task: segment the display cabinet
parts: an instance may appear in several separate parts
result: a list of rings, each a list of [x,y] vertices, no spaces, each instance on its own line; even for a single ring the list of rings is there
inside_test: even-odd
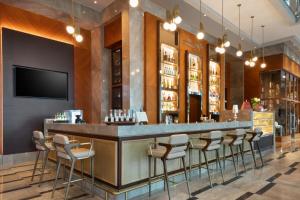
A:
[[[263,72],[260,74],[261,82],[261,101],[265,108],[271,111],[275,111],[275,119],[278,123],[278,124],[283,126],[283,131],[281,136],[288,135],[292,135],[299,131],[298,118],[299,120],[299,79],[295,76],[283,70],[277,70],[273,71]]]
[[[220,110],[220,86],[221,88],[220,83],[220,65],[217,63],[213,61],[210,61],[209,64],[209,105],[209,113],[214,114],[219,114]]]
[[[111,72],[111,108],[114,109],[122,109],[122,49],[123,48],[120,47],[112,49],[111,58],[112,67]]]
[[[160,49],[160,58],[159,81],[159,102],[160,112],[159,121],[162,122],[165,120],[166,115],[172,116],[174,120],[178,116],[179,96],[179,84],[178,77],[179,79],[178,62],[178,49],[170,45],[161,42]]]

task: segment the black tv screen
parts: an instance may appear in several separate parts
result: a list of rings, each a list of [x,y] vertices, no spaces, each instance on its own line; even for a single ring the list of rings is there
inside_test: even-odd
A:
[[[48,98],[59,99],[68,99],[68,73],[54,71],[44,70],[26,67],[16,66],[15,69],[15,96],[28,97]]]

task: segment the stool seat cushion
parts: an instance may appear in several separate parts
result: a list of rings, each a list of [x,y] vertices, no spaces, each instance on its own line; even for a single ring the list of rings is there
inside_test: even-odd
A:
[[[253,136],[254,135],[247,133],[249,134],[246,134],[245,140],[249,141]],[[252,141],[259,141],[260,139],[260,138],[257,134],[253,139]]]
[[[75,158],[81,160],[79,159],[84,159],[92,157],[96,154],[95,153],[92,149],[90,152],[90,149],[82,148],[73,148],[75,149],[71,149],[71,151]],[[62,158],[70,160],[71,158],[70,156],[65,153],[61,152],[57,152],[59,153],[57,155]]]
[[[243,141],[242,139],[238,139],[234,141],[234,142],[233,141],[234,139],[234,138],[229,136],[225,136],[223,142],[222,140],[222,144],[228,145],[232,143],[232,142],[234,143],[232,145],[240,145],[244,142]]]
[[[55,150],[55,149],[52,143],[51,142],[47,142],[46,144],[45,142],[45,146],[51,151]],[[36,149],[40,151],[46,151],[47,150],[44,146],[37,144],[36,145]]]
[[[203,150],[207,145],[207,141],[203,140],[198,141],[200,142],[194,143],[193,142],[193,146],[190,148],[194,149],[198,149]],[[207,148],[206,151],[216,150],[220,148],[221,145],[218,143],[219,144],[215,144],[211,143]]]
[[[165,154],[166,152],[166,148],[162,147],[157,147],[159,148],[152,149],[148,151],[148,155],[156,158],[162,158]],[[180,152],[169,153],[167,157],[167,159],[174,159],[179,158],[185,156],[185,151],[178,151]]]

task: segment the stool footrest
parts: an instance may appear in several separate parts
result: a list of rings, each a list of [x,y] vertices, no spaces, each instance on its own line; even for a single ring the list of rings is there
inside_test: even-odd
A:
[[[69,183],[73,183],[85,180],[85,178],[80,178],[82,179],[78,179],[70,181],[71,182]],[[69,182],[63,182],[65,183],[61,183],[64,185],[68,184]]]

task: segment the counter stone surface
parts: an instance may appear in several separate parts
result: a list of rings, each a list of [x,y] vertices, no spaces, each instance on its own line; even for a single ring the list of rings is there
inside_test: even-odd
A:
[[[172,133],[176,134],[181,133],[198,132],[196,131],[202,132],[216,130],[221,130],[243,128],[251,128],[253,124],[252,121],[234,121],[232,122],[225,122],[203,123],[194,123],[186,124],[188,123],[178,124],[168,124],[170,125],[162,124],[144,125],[122,126],[109,126],[105,124],[69,124],[49,123],[45,123],[45,134],[49,130],[67,132],[74,132],[84,134],[90,134],[94,135],[115,137],[119,138],[126,137],[145,136],[169,134]]]

